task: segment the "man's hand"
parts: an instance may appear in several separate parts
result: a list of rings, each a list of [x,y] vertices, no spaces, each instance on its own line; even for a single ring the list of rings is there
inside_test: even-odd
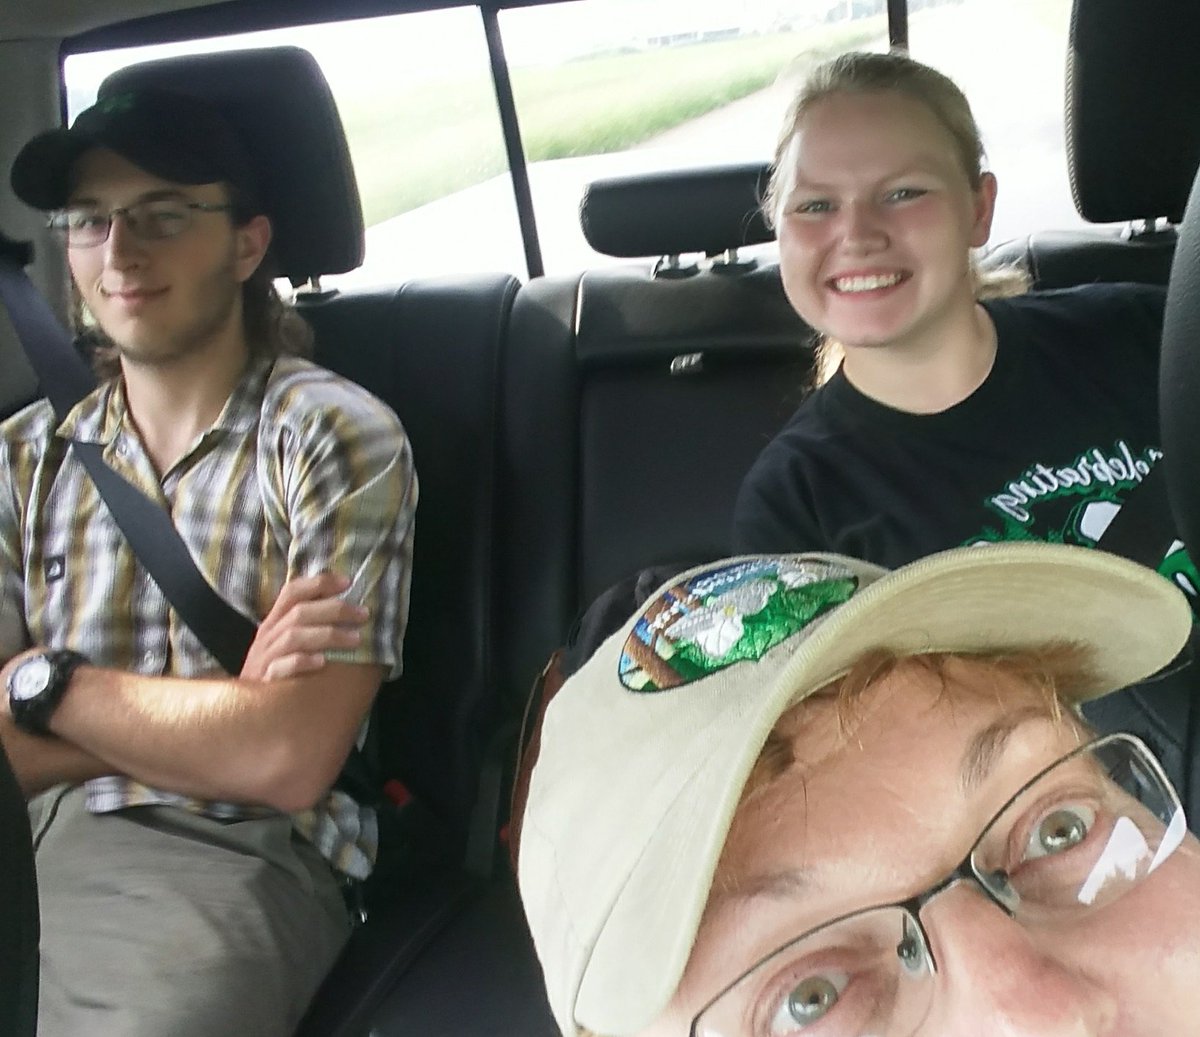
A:
[[[104,775],[123,774],[148,785],[202,798],[269,805],[285,813],[310,808],[333,783],[378,688],[385,668],[379,664],[326,660],[325,652],[357,646],[369,612],[338,597],[350,584],[344,577],[326,573],[287,582],[259,629],[240,677],[155,677],[90,665],[79,666],[70,688],[51,718],[52,736],[32,735],[14,727],[5,702],[0,702],[0,739],[27,796],[60,781],[77,782]],[[0,667],[0,680],[20,662],[21,655]]]
[[[292,579],[285,584],[270,611],[261,623],[240,675],[243,679],[278,680],[312,673],[324,668],[326,651],[356,647],[361,639],[360,629],[368,617],[368,611],[339,597],[350,585],[350,581],[342,575],[326,572],[314,576]]]

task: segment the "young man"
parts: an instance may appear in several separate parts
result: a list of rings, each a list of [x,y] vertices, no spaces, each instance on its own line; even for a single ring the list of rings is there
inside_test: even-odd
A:
[[[58,426],[49,405],[39,402],[0,426],[0,597],[20,612],[19,637],[1,645],[0,739],[30,800],[42,914],[41,1035],[289,1034],[350,929],[338,878],[368,874],[378,838],[374,814],[332,788],[383,678],[398,673],[406,614],[416,489],[410,449],[396,416],[366,391],[293,355],[267,263],[271,229],[253,168],[235,132],[214,109],[190,97],[145,90],[110,96],[81,114],[72,127],[38,135],[17,155],[12,188],[62,233],[78,298],[98,333],[102,384]],[[167,509],[198,566],[227,602],[262,624],[241,674],[227,674],[171,609],[127,544],[70,445],[72,439],[102,443],[106,462]]]
[[[547,710],[521,834],[519,884],[561,1033],[605,1037],[991,1037],[1145,1037],[1192,1032],[1200,1012],[1200,845],[1187,830],[1178,796],[1146,745],[1122,733],[1097,738],[1077,713],[1076,705],[1138,680],[1173,658],[1192,627],[1184,595],[1152,571],[1100,551],[1046,544],[1009,544],[944,552],[891,572],[837,555],[746,556],[688,571],[667,583],[563,685]]]

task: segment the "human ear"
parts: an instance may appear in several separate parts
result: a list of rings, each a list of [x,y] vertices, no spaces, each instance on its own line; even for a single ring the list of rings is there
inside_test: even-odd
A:
[[[997,179],[991,172],[983,172],[981,176],[980,185],[973,195],[973,222],[970,241],[971,247],[981,247],[986,243],[990,235],[997,193]]]
[[[249,279],[261,264],[272,239],[272,228],[268,218],[261,214],[254,217],[244,224],[235,228],[236,240],[236,249],[235,268],[238,281],[243,282]]]

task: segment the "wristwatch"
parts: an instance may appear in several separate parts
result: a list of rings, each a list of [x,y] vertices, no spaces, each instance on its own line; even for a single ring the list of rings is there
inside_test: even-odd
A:
[[[74,670],[90,661],[80,653],[69,650],[46,650],[26,658],[13,669],[6,681],[10,712],[16,725],[23,730],[40,735],[50,734],[49,723],[52,715],[65,694]]]

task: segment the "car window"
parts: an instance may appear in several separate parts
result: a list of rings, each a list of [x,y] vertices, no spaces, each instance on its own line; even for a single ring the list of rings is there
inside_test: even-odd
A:
[[[843,49],[887,49],[886,0],[747,0],[741,4],[694,0],[577,0],[501,11],[497,22],[511,77],[545,272],[562,274],[613,261],[590,250],[579,227],[578,208],[585,184],[600,177],[729,162],[769,160],[784,113],[796,85],[811,65]],[[123,65],[169,54],[287,43],[307,48],[325,71],[345,123],[368,228],[365,264],[328,282],[343,285],[394,283],[414,276],[487,270],[528,273],[479,8],[461,7],[158,46],[71,55],[64,62],[70,116],[90,104],[104,75]],[[995,0],[928,0],[910,5],[910,44],[913,55],[942,69],[963,85],[977,112],[1001,189],[993,243],[1038,229],[1079,225],[1067,187],[1062,105],[1069,0],[1011,0],[997,19]],[[1014,54],[1021,54],[1021,75],[1013,75]]]
[[[507,164],[479,9],[467,7],[270,31],[168,45],[69,56],[64,65],[70,116],[93,102],[103,76],[127,64],[176,54],[291,44],[312,52],[328,81],[343,120],[367,225],[365,262],[358,270],[326,280],[331,285],[392,283],[415,276],[474,270],[524,271],[520,232],[506,177]]]
[[[987,154],[987,166],[998,176],[999,190],[991,241],[992,245],[1039,230],[1086,226],[1072,203],[1066,157],[1064,122],[1065,76],[1072,0],[1003,0],[1003,18],[995,0],[969,0],[920,9],[910,3],[910,54],[952,77],[968,96],[981,129]]]
[[[523,43],[513,52],[514,92],[522,127],[543,256],[548,270],[580,268],[606,261],[585,246],[576,216],[585,184],[600,177],[734,162],[769,161],[783,116],[796,85],[813,63],[847,48],[884,49],[887,45],[887,26],[882,4],[835,5],[809,2],[743,4],[680,2],[645,4],[637,0],[584,0],[574,3],[502,11],[499,19],[505,38]]]

